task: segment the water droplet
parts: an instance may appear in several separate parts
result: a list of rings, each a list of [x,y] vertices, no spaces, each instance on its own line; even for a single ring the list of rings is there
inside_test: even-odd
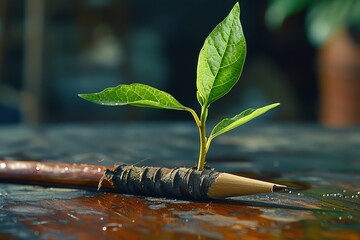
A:
[[[120,229],[121,227],[122,229],[122,224],[116,223],[110,223],[106,224],[105,226],[103,226],[102,230],[105,231],[109,230],[116,231]]]
[[[65,171],[68,171],[70,169],[67,167],[65,167]]]
[[[98,168],[97,171],[100,172],[101,172],[101,168]]]
[[[5,167],[6,169],[6,163],[1,163],[0,166],[0,168],[4,169]]]
[[[100,217],[100,220],[103,221],[105,219],[102,217]]]

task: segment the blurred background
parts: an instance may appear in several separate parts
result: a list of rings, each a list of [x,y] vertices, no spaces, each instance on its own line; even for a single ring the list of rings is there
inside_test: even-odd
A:
[[[0,124],[11,123],[35,124],[66,122],[161,120],[192,120],[191,115],[180,111],[168,111],[129,107],[114,108],[95,105],[80,99],[76,94],[97,92],[109,87],[124,83],[142,82],[168,92],[184,104],[198,110],[195,81],[198,54],[207,35],[229,12],[236,1],[196,0],[171,1],[111,0],[0,0]],[[211,106],[210,119],[230,117],[249,107],[259,107],[275,102],[281,102],[282,106],[260,118],[276,121],[319,123],[331,127],[344,127],[358,125],[360,121],[360,0],[304,0],[240,1],[242,25],[247,42],[248,52],[242,77],[231,92]]]

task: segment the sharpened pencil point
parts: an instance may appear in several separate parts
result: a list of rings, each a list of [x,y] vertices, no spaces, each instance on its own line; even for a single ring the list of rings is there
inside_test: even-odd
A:
[[[276,192],[289,190],[290,188],[286,186],[282,185],[274,185],[272,189],[272,192]]]

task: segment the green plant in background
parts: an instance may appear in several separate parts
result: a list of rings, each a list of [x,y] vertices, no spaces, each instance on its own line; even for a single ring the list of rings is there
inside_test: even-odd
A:
[[[360,0],[270,0],[268,9],[265,16],[266,22],[270,28],[279,28],[287,18],[303,10],[307,10],[306,19],[306,27],[307,33],[310,43],[317,47],[322,45],[331,35],[331,34],[338,29],[351,26],[360,28]]]
[[[213,129],[207,138],[206,122],[210,105],[215,101],[227,94],[237,82],[242,72],[243,67],[246,55],[246,44],[240,21],[240,8],[237,2],[227,17],[219,24],[215,28],[206,39],[204,44],[200,52],[198,61],[196,87],[197,85],[197,99],[201,106],[201,111],[200,116],[192,109],[181,104],[172,96],[165,92],[144,84],[136,83],[128,85],[123,84],[116,87],[108,88],[98,93],[84,94],[78,94],[84,99],[98,104],[111,106],[128,105],[151,108],[179,110],[187,111],[191,113],[199,129],[200,143],[200,150],[197,170],[202,171],[205,166],[205,160],[211,143],[214,138],[243,124],[279,105],[279,102],[257,109],[250,108],[231,118],[226,118],[220,121]]]

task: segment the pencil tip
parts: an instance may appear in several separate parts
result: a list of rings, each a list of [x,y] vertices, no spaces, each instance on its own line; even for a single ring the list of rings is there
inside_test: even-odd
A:
[[[289,187],[282,185],[274,185],[272,189],[273,192],[286,191],[290,189]]]

